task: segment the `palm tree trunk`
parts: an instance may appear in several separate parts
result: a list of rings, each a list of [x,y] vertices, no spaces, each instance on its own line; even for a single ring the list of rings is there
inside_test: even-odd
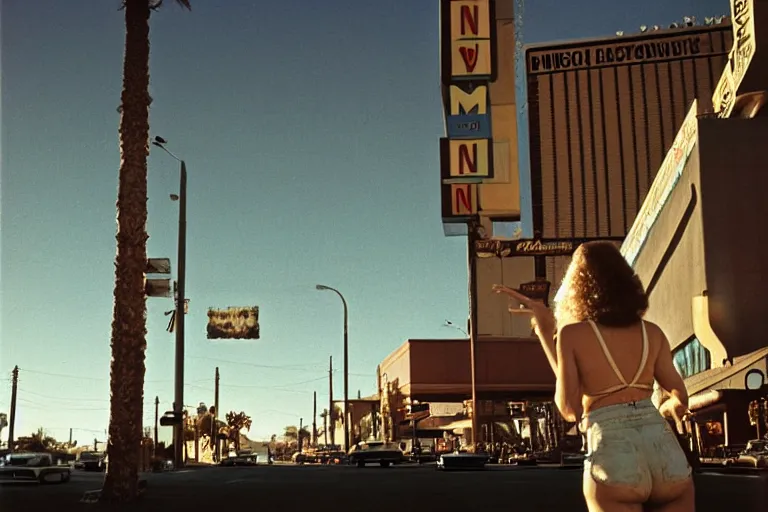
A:
[[[145,372],[146,326],[146,307],[144,285],[144,273],[146,268],[147,164],[149,129],[149,25],[150,9],[149,0],[124,0],[126,34],[121,102],[121,117],[119,130],[121,154],[117,206],[117,245],[112,332],[111,393],[110,420],[108,446],[109,464],[101,499],[110,502],[129,502],[137,497],[138,470],[143,418],[143,389]]]

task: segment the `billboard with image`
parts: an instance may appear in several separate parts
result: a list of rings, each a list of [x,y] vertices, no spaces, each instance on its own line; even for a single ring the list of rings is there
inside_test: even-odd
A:
[[[208,312],[207,339],[260,339],[259,314],[259,310],[258,306],[247,306],[245,307],[230,307],[223,309],[218,309],[210,308]]]

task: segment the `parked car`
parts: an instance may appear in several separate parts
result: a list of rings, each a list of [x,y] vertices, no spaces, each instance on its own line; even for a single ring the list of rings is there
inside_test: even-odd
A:
[[[727,458],[725,462],[725,466],[747,466],[757,468],[768,468],[768,440],[750,440],[747,444],[744,450],[732,457]]]
[[[15,453],[7,455],[0,466],[0,483],[65,483],[70,481],[71,471],[69,465],[58,465],[54,463],[51,455],[47,453],[38,453],[29,452],[25,453]]]
[[[351,448],[348,457],[348,463],[362,467],[369,463],[377,463],[383,467],[387,467],[392,464],[398,464],[404,461],[405,457],[402,451],[397,444],[380,441],[369,441],[365,442],[361,442]]]
[[[81,452],[75,462],[74,467],[76,469],[87,471],[105,471],[107,464],[107,455],[103,452]]]
[[[258,462],[258,458],[257,454],[246,454],[242,455],[238,455],[232,456],[222,460],[220,463],[221,466],[229,467],[238,466],[256,466]]]

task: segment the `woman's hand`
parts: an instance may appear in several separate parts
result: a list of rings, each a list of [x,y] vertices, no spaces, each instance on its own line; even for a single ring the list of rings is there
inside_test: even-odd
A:
[[[543,302],[529,298],[517,290],[501,285],[495,284],[492,289],[497,293],[503,293],[513,298],[519,302],[533,315],[532,322],[532,326],[538,336],[554,336],[556,329],[556,324],[554,316],[552,312]],[[518,313],[522,311],[518,308],[509,307],[510,313]]]
[[[673,420],[675,422],[676,428],[679,434],[684,434],[685,432],[682,424],[691,413],[689,409],[679,400],[676,397],[672,396],[662,403],[659,408],[659,411],[664,418]]]

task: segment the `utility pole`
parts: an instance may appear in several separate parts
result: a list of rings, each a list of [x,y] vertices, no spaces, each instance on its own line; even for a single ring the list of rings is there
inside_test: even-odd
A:
[[[159,407],[159,398],[160,397],[156,396],[155,403],[155,414],[154,428],[153,451],[153,455],[157,456],[158,436],[158,429]]]
[[[178,263],[176,317],[175,362],[175,391],[174,396],[177,413],[182,413],[184,401],[184,363],[185,341],[185,307],[186,303],[185,290],[186,264],[186,204],[187,174],[185,162],[181,159],[180,167],[179,212],[178,241]],[[183,453],[184,433],[184,424],[175,425],[175,468],[183,467],[184,463]]]
[[[182,417],[184,409],[184,372],[186,299],[185,292],[186,270],[186,237],[187,203],[187,174],[186,163],[171,152],[165,147],[166,141],[160,137],[156,137],[151,143],[165,152],[180,163],[179,184],[179,195],[172,194],[170,199],[179,201],[178,238],[178,262],[175,317],[175,355],[174,400],[173,410],[177,416]],[[176,469],[184,466],[184,455],[182,443],[185,444],[184,435],[184,423],[173,426],[174,462]]]
[[[16,409],[17,393],[19,370],[18,366],[15,366],[12,372],[12,388],[10,412],[9,430],[8,439],[8,448],[11,453],[14,449],[14,433],[16,414]]]
[[[214,452],[215,461],[218,461],[219,457],[219,445],[218,436],[216,430],[216,424],[217,418],[219,414],[219,396],[220,378],[219,367],[215,367],[215,385],[214,408],[214,413],[212,421],[212,441],[215,447]]]
[[[331,437],[331,445],[335,447],[335,429],[336,425],[335,420],[335,411],[333,397],[333,369],[332,356],[330,356],[329,373],[329,416],[330,414],[329,422],[329,426]]]
[[[328,434],[328,426],[329,414],[325,414],[323,418],[324,422],[324,443],[326,447],[327,450],[328,448],[329,441]]]
[[[469,334],[471,377],[471,401],[472,405],[471,428],[471,448],[474,453],[480,440],[478,422],[478,409],[476,387],[476,352],[478,325],[477,273],[476,256],[476,243],[478,235],[479,222],[474,219],[468,222],[468,284],[469,306]]]
[[[303,418],[300,418],[300,420],[297,438],[297,445],[298,453],[302,453],[302,444]]]
[[[68,445],[70,449],[72,448],[73,436],[73,430],[71,427],[69,430],[69,440]]]
[[[312,437],[312,446],[317,448],[317,425],[316,421],[317,413],[317,393],[315,390],[313,393],[313,406]]]

